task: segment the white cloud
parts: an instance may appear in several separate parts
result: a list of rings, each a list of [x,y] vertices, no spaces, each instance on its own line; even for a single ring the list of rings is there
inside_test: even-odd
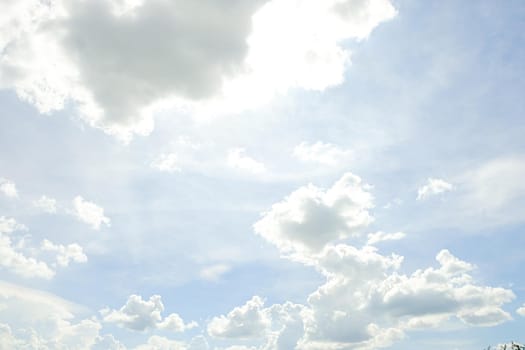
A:
[[[401,258],[394,256],[390,257],[382,256],[369,249],[360,250],[346,245],[342,245],[328,249],[318,262],[320,268],[325,271],[328,278],[326,283],[309,296],[308,301],[311,313],[305,320],[305,336],[301,341],[305,348],[324,348],[355,347],[374,348],[386,346],[403,337],[406,332],[413,329],[435,327],[454,318],[473,326],[491,326],[510,320],[510,315],[500,307],[514,298],[514,294],[509,290],[476,285],[469,273],[474,267],[470,264],[460,260],[444,249],[436,256],[441,267],[418,270],[410,275],[399,274]],[[339,250],[338,254],[334,254],[334,249]]]
[[[38,208],[47,213],[53,214],[57,212],[57,203],[56,199],[47,197],[48,196],[43,195],[38,199],[34,201],[33,200],[33,205]]]
[[[15,183],[9,180],[2,178],[0,178],[0,192],[2,193],[6,196],[10,198],[18,198],[18,192]]]
[[[369,225],[373,219],[368,210],[373,207],[372,196],[369,191],[369,186],[363,183],[360,178],[352,174],[347,173],[326,191],[310,184],[293,192],[282,201],[273,205],[254,226],[255,232],[276,246],[284,253],[291,253],[301,251],[319,251],[329,242],[336,240],[360,235],[362,229]]]
[[[104,224],[107,226],[110,226],[110,219],[104,215],[104,209],[96,204],[92,202],[85,200],[80,196],[76,196],[73,201],[74,210],[73,214],[81,221],[90,225],[94,230],[99,230],[101,225]]]
[[[291,88],[322,90],[342,82],[350,54],[340,43],[348,39],[363,40],[380,23],[395,16],[396,12],[389,0],[364,1],[260,0],[236,0],[227,4],[211,0],[201,2],[156,0],[152,1],[83,1],[61,0],[50,2],[36,2],[24,0],[5,7],[0,18],[0,87],[14,89],[21,98],[33,104],[43,113],[64,108],[65,101],[74,101],[81,117],[90,125],[127,140],[134,134],[148,134],[153,128],[152,114],[157,108],[170,105],[199,106],[213,112],[251,107]],[[91,25],[96,18],[97,26]]]
[[[332,144],[318,141],[312,144],[311,143],[303,142],[296,146],[293,151],[293,155],[300,160],[304,162],[313,162],[328,165],[337,165],[351,160],[352,156],[352,152],[349,150],[344,150]]]
[[[69,98],[77,102],[82,117],[90,124],[104,129],[108,132],[128,137],[130,133],[148,133],[152,129],[151,107],[172,96],[192,100],[199,100],[212,95],[220,90],[223,80],[240,70],[247,51],[246,38],[250,30],[250,19],[259,1],[235,1],[228,4],[228,11],[224,11],[224,4],[211,1],[196,3],[192,1],[179,1],[175,3],[163,0],[146,1],[117,14],[114,7],[115,1],[77,1],[63,0],[47,4],[35,4],[25,1],[19,7],[22,11],[13,11],[23,18],[29,13],[35,18],[31,21],[24,21],[13,30],[8,30],[9,21],[1,30],[4,40],[1,70],[3,78],[0,84],[14,88],[20,96],[36,105],[43,112],[63,108],[65,100]],[[90,25],[96,17],[97,26]],[[209,45],[216,41],[219,45]]]
[[[151,163],[152,167],[160,171],[167,172],[180,172],[181,170],[179,162],[179,157],[174,153],[169,153],[167,154],[162,154]]]
[[[521,316],[525,317],[525,303],[523,306],[519,307],[516,311],[516,313],[520,315]]]
[[[12,233],[21,230],[26,231],[27,227],[17,223],[15,219],[8,219],[2,216],[0,219],[0,266],[1,266],[16,274],[26,278],[35,277],[50,279],[55,275],[54,269],[57,264],[62,267],[67,267],[70,261],[81,263],[86,262],[87,258],[82,249],[78,244],[70,244],[66,246],[53,243],[45,238],[39,249],[35,247],[29,247],[24,236],[15,243]],[[25,250],[33,255],[38,255],[44,252],[51,252],[55,253],[52,258],[56,260],[56,263],[51,264],[52,268],[44,261],[38,260],[33,256],[29,256],[23,251]]]
[[[218,317],[214,317],[208,324],[207,328],[208,334],[214,337],[223,338],[245,339],[264,336],[266,331],[270,324],[270,319],[262,310],[264,302],[260,297],[255,296],[243,305],[235,308],[226,315],[222,315]]]
[[[368,239],[367,244],[372,245],[383,241],[396,240],[400,240],[406,237],[406,234],[402,232],[389,233],[385,233],[381,231],[377,232],[368,234]]]
[[[366,244],[361,248],[346,244],[334,244],[334,240],[341,237],[333,227],[332,222],[344,222],[337,208],[352,208],[350,218],[359,217],[366,220],[350,220],[362,229],[371,221],[372,196],[368,191],[370,187],[362,184],[361,179],[347,173],[330,189],[323,191],[311,185],[299,189],[271,208],[255,226],[255,231],[283,251],[299,251],[298,261],[315,268],[326,277],[326,281],[309,295],[307,302],[298,314],[299,318],[295,324],[299,329],[287,338],[290,345],[283,348],[319,349],[375,349],[388,346],[403,338],[407,332],[417,329],[433,328],[448,323],[461,322],[470,326],[495,326],[511,319],[511,315],[502,307],[516,297],[509,289],[484,286],[476,283],[471,273],[476,266],[456,257],[447,250],[441,251],[435,256],[439,266],[419,269],[410,274],[400,273],[403,257],[395,254],[381,255],[375,247]],[[255,310],[257,315],[267,315],[266,333],[265,341],[269,349],[276,336],[272,331],[275,317],[261,307]],[[401,233],[389,234],[379,233],[368,235],[368,243],[403,238]],[[356,232],[356,225],[338,225],[346,237]],[[306,245],[309,235],[317,234],[315,244]],[[319,233],[327,228],[331,233],[319,240]],[[237,311],[237,324],[243,324],[242,312]],[[341,207],[326,204],[328,196]],[[229,318],[222,315],[222,322],[228,325]]]
[[[258,174],[262,173],[266,171],[264,164],[260,162],[255,160],[247,155],[245,149],[241,148],[237,148],[229,151],[227,158],[227,163],[230,167],[251,173]]]
[[[418,189],[418,193],[417,200],[427,199],[428,197],[443,193],[449,191],[453,191],[453,185],[441,179],[428,178],[427,182],[428,183]]]
[[[155,335],[150,337],[149,337],[146,344],[142,344],[134,348],[136,350],[187,350],[185,343],[179,341],[171,340],[165,337]]]
[[[3,216],[0,216],[0,234],[6,233],[7,234],[11,233],[18,230],[27,230],[27,226],[26,228],[23,224],[16,223],[18,222],[13,218],[7,218]]]
[[[347,1],[333,0],[321,1],[303,0],[299,1],[289,0],[270,0],[253,16],[253,31],[248,39],[249,49],[245,62],[246,73],[226,82],[224,89],[226,100],[238,106],[255,105],[268,100],[276,94],[285,94],[289,89],[298,88],[309,90],[322,90],[343,83],[345,69],[350,63],[350,52],[341,45],[342,41],[350,39],[361,40],[366,38],[378,24],[395,16],[397,12],[388,0],[366,1]]]
[[[82,247],[76,243],[70,244],[66,246],[58,244],[55,244],[46,239],[42,243],[41,249],[45,251],[49,251],[56,252],[56,260],[58,265],[63,267],[67,267],[71,261],[78,263],[83,263],[87,262],[87,257],[84,253]]]
[[[162,319],[161,313],[165,310],[160,295],[153,295],[147,300],[143,300],[141,296],[135,295],[131,295],[124,306],[117,310],[104,309],[100,311],[103,317],[104,322],[115,323],[121,327],[138,331],[142,331],[148,329],[163,329],[177,332],[181,332],[198,326],[194,321],[186,324],[178,314],[173,313]]]
[[[0,221],[0,226],[7,226],[5,227],[0,227],[5,231],[0,231],[0,266],[16,274],[26,278],[35,277],[47,279],[51,279],[56,273],[44,262],[31,257],[29,257],[20,252],[18,247],[13,244],[11,237],[7,235],[17,229],[17,226],[12,226],[12,223],[5,225],[3,224],[10,221]]]
[[[224,264],[216,264],[203,268],[199,273],[199,275],[202,279],[210,281],[218,281],[221,277],[223,275],[229,271],[231,270],[231,266]]]

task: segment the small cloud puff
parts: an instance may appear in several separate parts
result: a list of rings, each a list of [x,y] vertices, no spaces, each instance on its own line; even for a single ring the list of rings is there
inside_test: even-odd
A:
[[[516,310],[516,313],[521,316],[525,317],[525,304],[522,305],[524,306],[522,306]]]
[[[337,146],[330,143],[326,143],[319,141],[312,143],[302,142],[294,148],[293,153],[294,156],[301,161],[306,162],[310,162],[333,166],[351,160],[353,153],[352,151],[342,149]]]
[[[110,225],[110,219],[104,215],[104,208],[103,208],[92,202],[85,200],[80,196],[74,197],[73,204],[74,208],[73,215],[79,220],[85,223],[90,225],[94,230],[99,230],[101,225],[104,224],[109,227]]]
[[[46,213],[53,214],[57,212],[57,203],[56,199],[47,197],[48,196],[43,195],[38,199],[33,201],[33,205],[41,210]]]
[[[246,172],[254,174],[260,174],[266,171],[266,168],[264,164],[246,155],[246,150],[242,148],[235,148],[228,152],[227,160],[227,164],[232,168],[240,170]]]
[[[18,192],[15,183],[9,180],[4,178],[0,178],[0,192],[4,194],[6,197],[11,198],[18,198]]]
[[[417,200],[423,200],[429,197],[453,190],[454,189],[453,185],[441,179],[428,178],[427,182],[428,183],[418,189]]]

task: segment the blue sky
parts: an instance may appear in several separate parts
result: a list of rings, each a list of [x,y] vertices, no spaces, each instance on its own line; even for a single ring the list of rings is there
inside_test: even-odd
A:
[[[522,339],[525,322],[524,246],[525,172],[525,48],[525,4],[520,1],[496,2],[349,0],[185,1],[61,0],[0,2],[0,238],[0,349],[184,349],[188,350],[387,349],[476,349]]]

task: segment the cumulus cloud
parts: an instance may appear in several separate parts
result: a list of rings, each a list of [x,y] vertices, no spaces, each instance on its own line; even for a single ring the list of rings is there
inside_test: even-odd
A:
[[[2,49],[2,86],[15,88],[20,96],[33,103],[43,112],[62,108],[65,100],[69,98],[77,102],[83,117],[88,123],[105,129],[111,133],[148,133],[152,127],[148,108],[166,98],[174,96],[191,100],[199,100],[210,96],[220,90],[223,79],[233,75],[240,69],[248,48],[246,41],[251,25],[250,18],[261,1],[205,2],[179,1],[175,3],[164,0],[137,2],[136,6],[116,9],[116,1],[76,1],[63,0],[50,3],[32,3],[26,1],[10,13],[23,17],[31,14],[35,19],[21,24],[12,30],[3,27],[4,45]]]
[[[328,165],[336,165],[350,160],[352,156],[352,151],[342,149],[332,144],[318,141],[314,143],[303,142],[296,146],[293,151],[293,155],[298,159],[304,162],[313,162]]]
[[[103,317],[104,322],[115,323],[121,327],[127,328],[132,330],[141,331],[148,329],[163,329],[176,332],[181,332],[198,326],[194,321],[186,324],[178,314],[173,313],[163,318],[160,314],[165,310],[160,295],[153,295],[147,300],[143,300],[141,296],[135,295],[131,295],[128,299],[125,305],[118,310],[104,309],[100,311]]]
[[[57,212],[57,203],[56,199],[47,197],[48,196],[43,195],[38,199],[33,201],[33,205],[38,208],[44,212],[51,214],[53,214]]]
[[[395,16],[396,12],[389,0],[361,1],[331,0],[321,2],[308,0],[295,1],[289,0],[179,1],[156,0],[152,1],[84,1],[60,0],[51,2],[23,0],[4,7],[0,19],[0,87],[14,89],[21,98],[36,106],[43,113],[63,109],[66,101],[74,101],[80,115],[88,124],[127,140],[134,134],[148,134],[153,128],[152,112],[161,105],[207,105],[217,113],[222,105],[227,109],[249,107],[267,100],[273,95],[295,87],[319,90],[341,83],[351,55],[340,43],[348,39],[363,40],[380,23]]]
[[[265,172],[266,168],[265,168],[264,164],[250,157],[246,154],[246,150],[242,148],[237,148],[229,151],[227,158],[227,164],[232,168],[247,172],[249,173],[258,174]]]
[[[255,232],[286,253],[302,251],[319,251],[329,242],[336,240],[360,235],[363,228],[369,225],[373,219],[368,210],[373,207],[372,196],[367,185],[358,177],[348,172],[328,190],[324,190],[311,184],[300,188],[289,195],[282,201],[273,205],[254,226]]]
[[[255,231],[280,249],[299,251],[301,259],[296,260],[313,267],[326,277],[326,281],[309,295],[306,304],[301,306],[293,336],[288,337],[288,348],[315,349],[374,349],[388,346],[405,337],[407,332],[417,329],[433,328],[449,322],[461,322],[470,326],[494,326],[511,319],[511,315],[502,308],[516,297],[509,289],[485,286],[475,282],[472,272],[476,266],[460,259],[445,249],[437,253],[436,259],[438,266],[419,269],[410,274],[401,273],[403,257],[396,254],[382,255],[371,244],[387,239],[403,238],[401,233],[387,234],[380,232],[368,236],[368,241],[361,247],[335,241],[342,235],[332,233],[321,239],[316,238],[315,249],[300,250],[305,247],[305,235],[313,235],[334,226],[331,222],[346,222],[334,205],[326,205],[324,197],[329,196],[344,208],[352,208],[350,218],[359,217],[366,220],[349,220],[360,224],[356,226],[363,229],[371,220],[372,197],[369,191],[370,187],[365,185],[355,175],[345,174],[333,187],[325,191],[310,185],[294,192],[271,208],[255,226]],[[261,306],[255,310],[258,315],[266,315],[266,345],[272,344],[274,316]],[[356,225],[339,225],[346,236],[352,236]],[[228,318],[223,316],[222,321],[227,325]],[[242,319],[242,311],[235,313]]]
[[[11,233],[17,230],[26,229],[25,226],[19,224],[13,219],[7,219],[4,217],[0,217],[0,266],[16,274],[26,278],[35,277],[49,279],[53,277],[55,273],[46,263],[24,254],[21,250],[18,244],[13,244],[13,240],[10,236]]]
[[[426,199],[429,197],[453,190],[453,185],[441,179],[428,178],[427,183],[418,189],[417,200],[421,200]]]
[[[2,178],[0,178],[0,192],[4,194],[6,197],[13,198],[18,198],[18,192],[15,183],[9,180]]]
[[[47,279],[52,278],[56,273],[44,262],[31,257],[27,256],[20,252],[14,247],[10,238],[4,235],[0,237],[0,266],[16,274],[26,278],[37,277]]]
[[[83,263],[87,262],[87,256],[85,255],[81,246],[75,243],[66,246],[59,244],[55,244],[48,240],[44,240],[42,243],[41,249],[45,251],[50,251],[56,253],[56,261],[58,265],[63,267],[67,267],[71,261],[78,263]]]
[[[107,226],[110,226],[110,219],[104,215],[104,208],[103,208],[92,202],[85,200],[80,196],[74,197],[73,204],[74,208],[73,215],[79,220],[85,223],[90,225],[94,230],[99,230],[101,225],[104,224]]]
[[[274,350],[281,350],[294,349],[304,332],[304,328],[303,319],[308,311],[305,306],[288,302],[281,304],[275,304],[268,307],[264,307],[264,303],[260,297],[255,296],[242,306],[235,308],[226,315],[213,318],[208,324],[208,332],[211,336],[236,341],[252,342],[256,339],[264,344],[260,346],[235,345],[227,347],[225,350],[253,350],[257,349]]]
[[[15,219],[11,218],[0,217],[0,266],[16,274],[26,278],[35,277],[49,279],[55,275],[55,270],[56,264],[61,267],[67,267],[70,261],[82,263],[87,261],[87,257],[83,252],[82,247],[75,243],[66,246],[54,243],[46,239],[42,243],[40,247],[30,247],[26,241],[26,237],[21,237],[16,241],[12,233],[16,231],[28,231],[27,227],[17,223]],[[34,255],[39,255],[43,252],[52,252],[52,258],[57,262],[50,265],[44,260],[37,259]]]
[[[4,216],[0,216],[0,234],[8,234],[18,230],[27,230],[27,226],[26,228],[24,224],[20,224],[13,218],[7,218]]]
[[[519,315],[525,317],[525,303],[524,305],[517,309],[516,312]]]
[[[257,337],[262,337],[265,333],[270,321],[267,315],[262,310],[264,302],[260,297],[255,296],[243,305],[235,308],[226,315],[215,317],[208,323],[207,330],[212,337],[242,339]]]

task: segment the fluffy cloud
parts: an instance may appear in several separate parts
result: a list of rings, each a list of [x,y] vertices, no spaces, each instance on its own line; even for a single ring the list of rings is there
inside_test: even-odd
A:
[[[43,112],[62,108],[65,100],[70,98],[77,102],[83,118],[92,125],[100,127],[111,133],[149,132],[152,125],[147,108],[171,96],[192,100],[198,100],[211,96],[221,88],[223,79],[233,75],[240,69],[248,48],[246,40],[251,24],[250,18],[261,1],[205,2],[179,1],[175,3],[164,0],[134,2],[136,6],[116,7],[117,1],[76,1],[63,0],[50,3],[32,3],[25,1],[9,14],[22,18],[31,15],[33,20],[24,21],[12,31],[3,26],[2,85],[15,88],[20,96],[32,102]]]
[[[471,273],[476,267],[456,257],[447,250],[441,250],[436,256],[438,266],[419,269],[410,274],[400,273],[403,257],[395,254],[381,255],[371,244],[387,239],[402,239],[402,234],[385,234],[381,232],[369,235],[368,240],[362,248],[344,243],[335,244],[335,240],[357,234],[372,220],[369,210],[373,205],[369,186],[363,185],[359,178],[351,174],[345,174],[332,188],[323,191],[311,185],[299,189],[271,208],[255,226],[256,232],[283,251],[293,250],[300,253],[298,261],[314,267],[326,277],[326,281],[308,296],[306,304],[301,307],[293,336],[288,337],[288,348],[312,349],[374,349],[388,346],[402,338],[411,330],[436,327],[445,323],[461,322],[470,326],[493,326],[511,319],[510,314],[502,307],[516,297],[510,290],[485,286],[476,283]],[[266,341],[265,349],[272,349],[274,316],[261,306],[256,309],[257,315],[266,316]],[[313,245],[307,243],[311,235],[317,235]],[[348,210],[351,215],[343,215],[341,208]],[[358,225],[344,225],[347,220]],[[242,313],[238,311],[236,315],[242,319]],[[229,319],[223,316],[224,324]],[[236,324],[242,324],[242,320],[237,320]],[[337,227],[343,234],[332,228]]]
[[[45,196],[41,196],[38,200],[33,201],[33,205],[38,208],[47,213],[52,214],[56,213],[57,211],[57,202],[54,198],[50,198],[44,195]]]
[[[239,345],[228,346],[225,350],[286,350],[295,348],[298,341],[304,333],[304,327],[303,323],[304,313],[308,312],[303,305],[286,302],[283,304],[277,304],[264,308],[263,302],[260,297],[255,296],[243,306],[235,308],[227,315],[214,318],[208,325],[208,333],[214,337],[229,338],[230,340],[247,341],[257,339],[265,343],[261,346],[257,347],[253,346]]]
[[[99,230],[101,225],[104,224],[107,226],[110,226],[110,219],[104,215],[104,209],[96,204],[92,202],[85,200],[80,196],[76,196],[73,201],[74,210],[73,214],[81,221],[90,225],[94,230]]]
[[[18,192],[15,183],[6,179],[2,178],[0,178],[0,192],[4,194],[6,196],[10,198],[18,198]]]
[[[118,310],[102,309],[101,313],[105,322],[114,323],[122,327],[138,331],[143,331],[147,329],[163,329],[177,332],[181,332],[187,329],[193,328],[198,325],[194,322],[186,324],[178,314],[173,313],[162,319],[161,313],[165,310],[160,295],[153,295],[147,300],[143,300],[141,296],[135,295],[131,295],[128,299],[125,305]]]
[[[24,225],[19,224],[12,218],[8,219],[0,216],[0,265],[10,271],[25,278],[36,277],[48,279],[52,278],[55,274],[55,268],[57,263],[59,267],[67,267],[70,261],[81,263],[86,262],[87,258],[83,251],[82,247],[75,243],[66,246],[53,243],[47,239],[43,241],[39,249],[28,245],[27,237],[22,237],[15,241],[12,233],[21,230],[28,230]],[[52,252],[52,259],[56,260],[56,264],[52,263],[51,266],[45,261],[36,259],[35,255],[40,255],[44,252]],[[34,255],[29,257],[27,253]]]
[[[254,174],[258,174],[263,173],[266,169],[263,163],[257,161],[247,155],[245,149],[241,148],[237,148],[229,151],[227,158],[227,163],[230,167]]]
[[[13,218],[7,218],[3,216],[0,216],[0,234],[8,234],[18,230],[27,230],[27,229],[24,225],[17,223],[17,221]]]
[[[147,134],[153,129],[152,112],[161,105],[207,105],[217,113],[222,105],[227,109],[249,107],[293,87],[320,90],[341,83],[351,54],[339,44],[346,39],[363,40],[380,23],[393,17],[397,13],[388,0],[360,1],[335,0],[323,1],[262,0],[204,1],[197,3],[188,0],[173,2],[165,0],[143,1],[84,1],[60,0],[51,2],[23,0],[4,7],[0,19],[0,87],[14,89],[21,98],[33,104],[43,113],[63,108],[66,100],[74,101],[81,117],[89,124],[128,140],[134,133]]]
[[[525,317],[525,303],[524,305],[517,309],[516,312],[518,314],[521,316]]]
[[[429,178],[426,184],[419,188],[418,191],[417,200],[422,200],[432,196],[453,190],[452,184],[448,183],[444,180],[440,179]]]
[[[270,321],[267,315],[262,310],[264,302],[260,297],[255,296],[242,306],[235,308],[226,315],[222,315],[218,317],[214,317],[208,324],[207,329],[208,333],[213,337],[242,339],[257,337],[262,337],[265,333]]]
[[[58,244],[53,243],[48,240],[44,240],[42,243],[41,249],[45,251],[49,251],[57,253],[56,260],[58,265],[63,267],[67,267],[71,261],[79,263],[87,262],[87,256],[84,254],[83,249],[80,245],[74,243],[66,246]]]
[[[282,201],[272,206],[254,226],[255,232],[276,246],[284,253],[304,251],[319,251],[329,242],[354,236],[360,235],[362,230],[373,220],[368,210],[373,207],[372,196],[369,191],[369,186],[363,183],[360,178],[352,174],[347,173],[326,191],[311,184],[300,188],[289,195]]]
[[[405,336],[407,331],[438,326],[443,323],[458,320],[472,326],[493,326],[509,320],[511,316],[500,307],[513,300],[514,294],[507,289],[481,286],[473,282],[473,278],[469,273],[474,267],[469,263],[459,260],[446,250],[439,252],[436,257],[439,264],[438,268],[431,267],[416,271],[410,275],[399,274],[402,259],[399,255],[383,256],[370,247],[358,248],[342,244],[335,246],[329,246],[318,256],[317,267],[327,277],[327,281],[309,296],[308,303],[303,311],[304,332],[296,340],[302,349],[319,349],[361,348],[372,349],[388,346]]]
[[[0,266],[16,274],[26,278],[35,277],[49,279],[53,277],[55,273],[46,263],[25,255],[20,250],[20,244],[14,244],[10,234],[17,230],[26,229],[25,226],[16,223],[15,219],[7,219],[3,217],[0,217]]]
[[[336,165],[351,159],[353,153],[349,150],[344,150],[332,144],[319,141],[312,144],[311,143],[303,142],[295,147],[293,151],[293,155],[300,160],[304,162],[314,162],[326,165]]]

